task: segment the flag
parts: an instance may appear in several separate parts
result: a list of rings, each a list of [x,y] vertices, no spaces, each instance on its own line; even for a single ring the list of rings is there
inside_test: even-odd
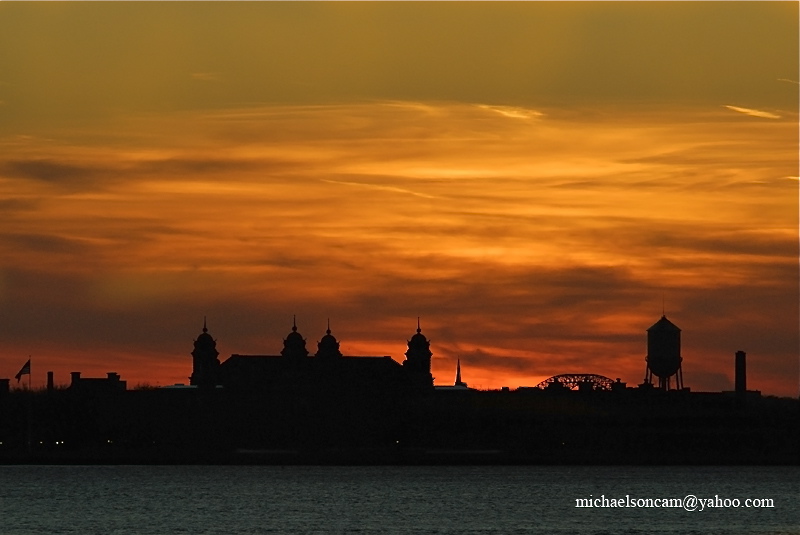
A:
[[[31,361],[29,358],[28,360],[16,375],[15,377],[19,383],[20,380],[22,375],[30,375],[31,371]]]

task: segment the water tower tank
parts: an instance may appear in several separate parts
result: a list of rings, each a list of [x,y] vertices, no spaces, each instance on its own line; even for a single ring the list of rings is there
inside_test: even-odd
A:
[[[680,336],[681,330],[663,315],[656,323],[647,330],[647,355],[646,359],[648,370],[655,376],[659,378],[659,387],[669,389],[669,377],[677,374],[677,387],[682,388],[680,373],[682,359],[680,349]]]

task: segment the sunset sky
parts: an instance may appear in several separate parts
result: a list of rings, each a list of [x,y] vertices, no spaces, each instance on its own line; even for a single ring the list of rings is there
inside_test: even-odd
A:
[[[99,377],[116,370],[130,385],[187,383],[193,343],[206,317],[221,354],[278,354],[295,315],[312,354],[329,321],[346,355],[390,355],[400,363],[418,318],[431,343],[436,384],[452,384],[457,357],[470,387],[532,386],[558,373],[597,373],[638,385],[645,375],[646,331],[663,313],[682,329],[683,382],[694,390],[732,390],[734,352],[748,352],[748,387],[781,396],[798,395],[798,6],[796,2],[229,3],[2,3],[0,7],[0,377],[13,377],[30,355],[34,386],[43,386],[48,369],[65,385],[72,370]]]

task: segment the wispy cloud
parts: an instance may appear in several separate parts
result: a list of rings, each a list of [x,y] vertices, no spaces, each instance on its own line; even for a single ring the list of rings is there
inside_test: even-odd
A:
[[[342,181],[326,179],[321,179],[321,181],[334,184],[339,184],[370,189],[397,193],[408,194],[424,198],[433,199],[438,198],[435,196],[418,192],[399,187],[366,183]]]
[[[737,112],[751,116],[756,117],[766,118],[773,119],[780,119],[781,116],[768,112],[760,110],[753,109],[734,106],[729,105],[725,105],[724,107]]]
[[[505,117],[523,119],[540,118],[544,116],[544,113],[534,110],[525,108],[509,106],[487,105],[478,105],[479,108],[491,111],[499,114]]]
[[[135,352],[173,355],[165,382],[186,380],[185,343],[198,334],[194,316],[212,315],[220,352],[276,352],[291,325],[291,314],[297,311],[309,339],[323,334],[326,316],[336,318],[336,333],[353,354],[389,354],[400,360],[420,314],[434,351],[434,376],[448,379],[459,354],[477,383],[487,387],[537,383],[537,376],[579,370],[637,381],[641,374],[644,331],[661,312],[661,293],[666,289],[669,315],[686,331],[686,357],[698,374],[692,388],[712,388],[698,378],[717,371],[741,347],[759,355],[766,371],[753,379],[767,391],[789,391],[782,381],[797,369],[785,356],[796,349],[796,199],[796,180],[775,180],[796,175],[795,125],[788,121],[730,121],[723,110],[698,117],[697,110],[580,112],[545,109],[548,120],[534,123],[473,105],[377,103],[323,106],[268,106],[224,112],[188,112],[132,119],[125,138],[108,139],[103,130],[81,145],[49,136],[15,141],[0,157],[0,208],[7,216],[0,231],[0,253],[5,305],[0,320],[13,335],[5,350],[58,354],[54,339],[104,355],[128,346]],[[132,367],[117,370],[133,381],[152,379]],[[130,323],[148,333],[145,343],[133,339]],[[773,311],[765,321],[757,310]]]

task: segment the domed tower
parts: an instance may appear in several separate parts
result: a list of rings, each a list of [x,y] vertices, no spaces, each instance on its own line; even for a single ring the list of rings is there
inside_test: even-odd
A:
[[[296,317],[293,317],[293,324],[292,331],[284,341],[284,347],[280,354],[286,358],[296,360],[304,358],[308,356],[308,351],[306,348],[306,342],[297,330],[296,321]]]
[[[682,360],[680,352],[680,337],[681,329],[667,319],[664,314],[660,319],[647,330],[647,363],[645,383],[652,384],[653,376],[658,377],[658,388],[665,390],[669,390],[671,386],[671,378],[675,376],[675,386],[678,390],[683,388],[681,364]]]
[[[421,332],[420,324],[418,319],[418,326],[416,332],[408,342],[408,349],[405,354],[406,358],[402,365],[413,378],[414,382],[423,387],[433,387],[433,378],[431,374],[431,361],[432,353],[430,350],[430,343]]]
[[[208,332],[205,317],[202,332],[194,342],[194,349],[191,354],[193,358],[193,372],[189,379],[191,385],[214,388],[219,383],[219,369],[220,363],[218,359],[219,353],[216,348],[216,342]]]
[[[343,356],[340,350],[340,344],[331,333],[330,322],[328,319],[328,323],[326,333],[318,343],[318,349],[314,357],[327,361],[333,361]]]

